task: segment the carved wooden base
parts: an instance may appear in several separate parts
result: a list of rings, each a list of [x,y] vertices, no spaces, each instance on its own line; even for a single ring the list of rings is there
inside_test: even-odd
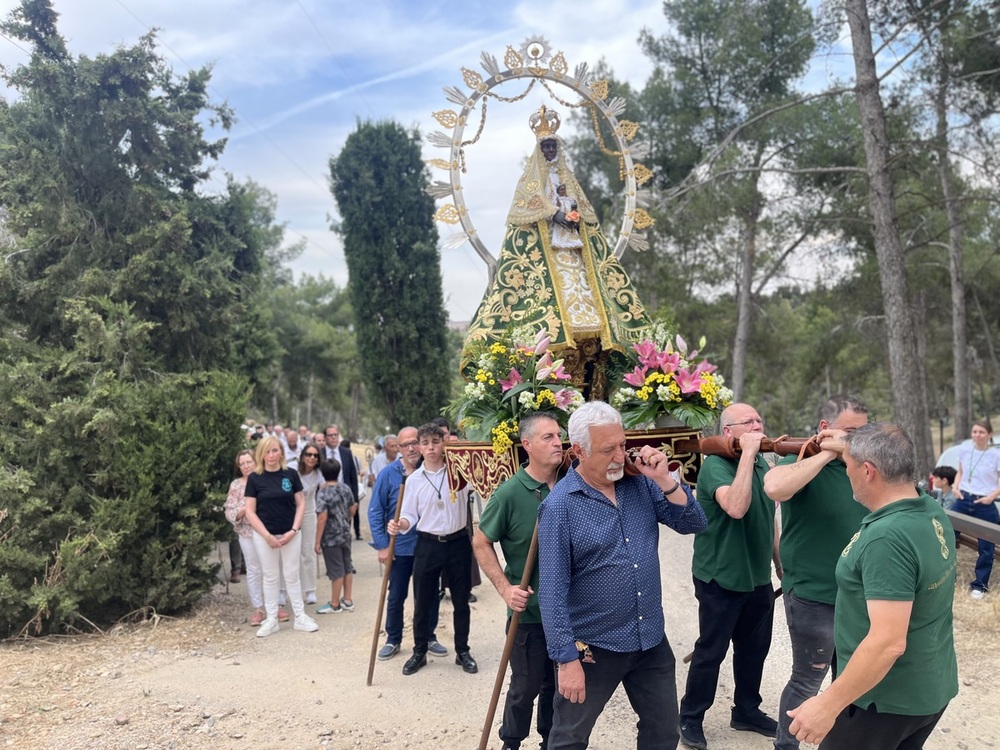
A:
[[[454,492],[467,484],[483,498],[488,499],[499,485],[513,476],[527,457],[518,442],[501,455],[495,455],[491,442],[460,442],[445,443],[445,456],[449,482]],[[667,428],[661,429],[626,431],[626,448],[634,448],[649,445],[660,450],[680,463],[680,470],[686,482],[695,485],[701,462],[701,454],[675,450],[675,443],[700,438],[700,432],[687,428]],[[569,445],[565,443],[564,448],[569,449]]]

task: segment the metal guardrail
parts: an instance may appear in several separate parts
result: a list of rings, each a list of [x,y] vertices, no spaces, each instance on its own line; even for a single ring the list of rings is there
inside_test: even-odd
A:
[[[978,546],[978,539],[990,541],[998,545],[994,553],[995,559],[1000,559],[1000,525],[995,524],[968,516],[951,510],[945,510],[955,530],[960,533],[957,543],[976,550]]]

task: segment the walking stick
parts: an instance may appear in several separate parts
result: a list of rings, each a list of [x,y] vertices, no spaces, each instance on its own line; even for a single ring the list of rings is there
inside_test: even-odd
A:
[[[499,665],[489,706],[483,727],[478,750],[486,750],[492,723],[495,716],[499,698],[514,642],[521,612],[515,610],[512,615]],[[538,525],[536,521],[519,588],[523,591],[528,590],[530,581],[537,558],[538,546]]]
[[[387,595],[388,582],[392,564],[397,535],[390,535],[388,551],[388,557],[381,586],[380,596],[374,628],[366,685],[371,687],[384,608]],[[404,473],[398,493],[394,520],[398,523],[400,517],[404,494],[406,476]]]

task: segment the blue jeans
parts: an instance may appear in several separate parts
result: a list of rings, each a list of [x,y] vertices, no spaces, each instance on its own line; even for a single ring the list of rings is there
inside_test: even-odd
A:
[[[544,632],[541,623],[527,623],[518,626],[510,655],[511,676],[499,736],[506,746],[517,747],[530,734],[533,706],[536,696],[538,700],[537,730],[542,739],[542,748],[546,747],[553,720],[553,698],[555,691],[555,679],[553,663],[548,656]]]
[[[583,662],[586,696],[583,703],[572,703],[557,692],[555,696],[553,726],[549,735],[548,750],[584,750],[588,747],[590,735],[599,716],[619,685],[623,685],[631,705],[638,716],[636,750],[675,750],[679,741],[674,656],[665,635],[660,644],[646,651],[619,653],[590,646],[594,663]]]
[[[741,592],[724,589],[713,581],[706,583],[695,578],[694,587],[699,606],[699,635],[687,677],[686,690],[680,704],[680,724],[702,724],[706,712],[715,701],[720,666],[733,642],[734,704],[733,718],[754,718],[762,701],[760,689],[764,664],[771,644],[774,596],[770,583],[760,586],[749,592]]]
[[[410,555],[394,557],[389,577],[386,612],[385,627],[388,642],[401,646],[404,617],[404,605],[407,598],[414,565],[414,557]],[[438,612],[439,602],[435,599],[430,614],[430,620],[431,640],[437,640],[435,632],[438,621]]]
[[[962,493],[962,498],[956,501],[952,510],[978,519],[1000,525],[1000,514],[993,502],[986,505],[973,502],[983,496]],[[970,584],[972,589],[987,591],[994,560],[995,543],[984,540],[978,539],[978,557],[975,569],[975,578]]]
[[[834,605],[802,599],[787,591],[783,597],[792,650],[792,671],[791,676],[780,697],[777,736],[774,743],[775,750],[791,750],[799,747],[799,742],[789,731],[791,720],[786,711],[799,707],[806,700],[818,694],[819,689],[829,670],[834,654]]]

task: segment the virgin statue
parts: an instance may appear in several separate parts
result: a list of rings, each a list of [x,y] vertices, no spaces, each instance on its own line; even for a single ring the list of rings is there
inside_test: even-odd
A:
[[[588,399],[603,399],[606,395],[605,367],[609,357],[641,339],[641,330],[649,321],[629,278],[603,234],[594,210],[565,159],[563,143],[556,133],[560,124],[558,113],[543,106],[528,119],[537,143],[517,184],[507,219],[507,228],[493,285],[487,290],[467,333],[463,361],[468,361],[470,345],[495,340],[511,326],[546,327],[552,340],[551,349],[565,360],[565,369],[573,375],[572,383],[583,390]]]

